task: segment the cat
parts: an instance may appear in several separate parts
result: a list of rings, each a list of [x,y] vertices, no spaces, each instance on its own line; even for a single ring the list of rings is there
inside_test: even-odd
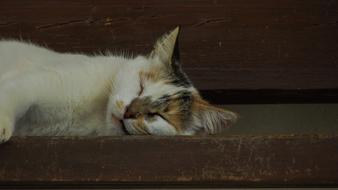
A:
[[[0,142],[8,141],[11,136],[91,136],[144,135],[179,135],[216,134],[236,121],[237,115],[233,112],[215,107],[210,104],[202,98],[187,76],[182,70],[179,57],[178,38],[181,29],[177,27],[160,38],[149,55],[132,57],[118,56],[111,54],[87,56],[83,54],[59,53],[43,47],[29,43],[13,40],[0,40]]]

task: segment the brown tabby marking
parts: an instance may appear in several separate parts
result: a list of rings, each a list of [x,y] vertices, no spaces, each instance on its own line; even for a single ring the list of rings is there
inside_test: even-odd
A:
[[[193,112],[195,112],[202,109],[206,109],[218,112],[224,112],[226,111],[231,112],[227,110],[222,108],[219,108],[210,104],[210,103],[205,100],[202,99],[199,95],[193,94],[193,103],[192,108]],[[237,114],[233,113],[233,114],[237,116]]]
[[[143,71],[142,70],[139,74],[141,81],[150,80],[156,82],[154,81],[159,81],[161,79],[161,75],[160,68],[153,68],[152,70],[148,72]]]
[[[145,128],[143,121],[144,116],[150,122],[156,121],[152,115],[157,115],[161,117],[174,126],[177,130],[181,131],[183,128],[184,122],[187,116],[183,114],[181,99],[173,95],[169,96],[163,98],[163,101],[159,102],[152,102],[150,97],[138,98],[133,100],[132,103],[128,106],[127,111],[128,115],[137,119],[137,126],[141,128]]]

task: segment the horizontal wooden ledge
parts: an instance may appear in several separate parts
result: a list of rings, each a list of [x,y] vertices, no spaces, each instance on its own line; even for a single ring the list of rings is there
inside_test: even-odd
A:
[[[49,187],[53,186],[64,187],[130,187],[138,185],[145,187],[260,187],[338,186],[338,135],[285,135],[281,136],[236,136],[214,137],[120,137],[79,138],[33,137],[21,138],[17,137],[13,138],[7,143],[0,145],[0,187],[5,188]]]
[[[147,54],[151,51],[154,41],[164,33],[178,25],[182,25],[182,32],[180,38],[181,62],[188,75],[197,87],[201,89],[224,89],[241,88],[245,89],[278,88],[290,89],[305,88],[311,89],[320,88],[338,88],[338,69],[337,65],[338,35],[338,1],[308,0],[297,1],[291,0],[276,1],[262,0],[217,1],[211,0],[169,0],[164,3],[153,0],[134,1],[130,0],[102,0],[98,1],[86,0],[63,0],[55,1],[35,0],[24,3],[20,0],[0,0],[0,38],[7,38],[28,40],[61,52],[83,52],[91,54],[97,52],[109,50],[113,52],[125,51],[129,52]]]
[[[338,89],[336,88],[334,89],[224,89],[202,90],[200,91],[203,97],[212,103],[217,104],[271,104],[294,103],[338,103]]]

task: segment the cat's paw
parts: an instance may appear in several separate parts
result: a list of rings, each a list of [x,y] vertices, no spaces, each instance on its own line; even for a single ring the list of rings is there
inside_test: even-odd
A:
[[[13,133],[13,129],[12,124],[9,119],[0,117],[0,144],[5,142],[9,140]]]

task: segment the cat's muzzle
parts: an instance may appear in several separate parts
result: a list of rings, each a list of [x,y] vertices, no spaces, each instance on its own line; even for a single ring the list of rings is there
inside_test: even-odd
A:
[[[130,135],[131,135],[126,128],[126,127],[123,120],[119,120],[119,121],[121,124],[122,129],[125,134]]]

